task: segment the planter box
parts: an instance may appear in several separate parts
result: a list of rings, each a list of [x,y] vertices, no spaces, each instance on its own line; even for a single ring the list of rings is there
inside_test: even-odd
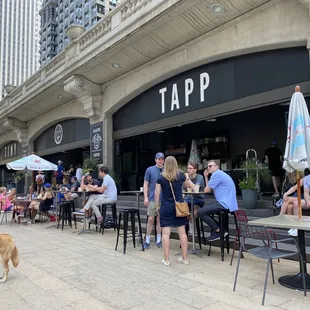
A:
[[[244,208],[249,209],[253,209],[257,207],[257,191],[254,190],[242,189],[242,196]]]

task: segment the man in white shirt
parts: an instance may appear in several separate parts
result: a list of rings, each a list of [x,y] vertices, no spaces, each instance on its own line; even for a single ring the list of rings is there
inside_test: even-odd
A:
[[[103,178],[103,182],[101,186],[94,186],[90,184],[86,186],[87,190],[91,192],[98,192],[95,194],[91,194],[87,202],[81,212],[88,211],[90,207],[93,209],[96,215],[97,219],[97,224],[99,228],[101,224],[103,219],[103,218],[97,206],[107,203],[113,203],[117,201],[117,189],[113,178],[109,175],[109,171],[107,167],[103,166],[99,168],[99,175]]]
[[[76,177],[79,183],[81,184],[82,177],[83,175],[83,171],[80,164],[77,165],[76,173]]]

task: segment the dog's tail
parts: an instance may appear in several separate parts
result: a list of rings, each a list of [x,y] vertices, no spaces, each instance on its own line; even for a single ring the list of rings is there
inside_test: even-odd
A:
[[[12,262],[14,267],[17,267],[19,263],[19,253],[17,247],[15,246],[12,252],[11,257]]]

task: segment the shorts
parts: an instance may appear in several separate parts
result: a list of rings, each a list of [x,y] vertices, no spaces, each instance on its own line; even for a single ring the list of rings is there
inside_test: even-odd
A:
[[[147,216],[153,216],[153,217],[157,216],[156,210],[156,206],[155,202],[149,202],[147,209]]]
[[[6,209],[2,210],[6,212],[8,211],[12,211],[13,209],[13,205],[8,206]]]

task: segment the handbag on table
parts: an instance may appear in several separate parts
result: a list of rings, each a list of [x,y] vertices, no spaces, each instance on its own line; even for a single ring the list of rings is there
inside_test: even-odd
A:
[[[177,202],[175,196],[175,195],[172,184],[169,180],[169,182],[171,189],[174,200],[175,201],[176,217],[185,217],[189,215],[190,215],[189,209],[188,205],[186,201],[182,202]]]

